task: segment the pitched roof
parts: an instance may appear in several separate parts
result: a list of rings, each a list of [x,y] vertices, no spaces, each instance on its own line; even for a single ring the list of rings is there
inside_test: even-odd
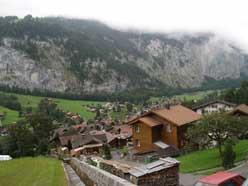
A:
[[[72,147],[75,148],[85,145],[92,144],[100,144],[103,142],[93,136],[89,134],[85,134],[87,135],[81,136],[81,138],[79,138],[72,140]]]
[[[231,114],[235,114],[236,112],[240,112],[246,115],[248,115],[248,106],[244,104],[242,104],[238,106],[231,112]]]
[[[157,126],[163,124],[161,122],[149,116],[147,116],[139,118],[139,122],[140,121],[151,127]]]
[[[121,125],[116,127],[119,128],[121,133],[128,133],[132,134],[132,127],[131,127],[128,125]]]
[[[75,135],[70,135],[60,136],[59,139],[62,146],[64,146],[68,145],[69,140],[72,142],[76,140],[79,140],[83,137],[81,135],[77,134]]]
[[[129,125],[118,125],[114,126],[112,131],[110,132],[113,133],[117,136],[116,137],[126,138],[130,138],[133,134],[133,131],[131,126]]]
[[[228,179],[232,178],[236,176],[238,176],[238,174],[227,172],[219,172],[214,174],[201,178],[199,181],[210,184],[217,185],[227,180]]]
[[[202,116],[193,111],[181,105],[177,105],[170,107],[170,109],[161,109],[153,111],[151,112],[158,116],[178,126],[181,126],[185,124],[191,123],[200,119],[201,117]]]
[[[92,135],[92,136],[100,141],[102,142],[100,143],[106,143],[107,141],[107,137],[105,132],[101,131],[95,131],[97,130],[93,131],[90,131],[90,135]]]
[[[109,143],[118,137],[116,136],[118,135],[113,134],[109,132],[106,132],[107,142],[108,143]]]
[[[209,105],[217,103],[221,103],[229,106],[234,106],[232,107],[236,106],[236,104],[222,100],[213,100],[215,101],[210,101],[199,105],[194,107],[193,106],[193,110],[208,106]]]
[[[132,168],[129,172],[132,175],[136,177],[140,177],[144,175],[159,171],[170,168],[179,164],[180,162],[175,159],[168,157],[166,158],[162,158],[157,161],[144,165],[140,165],[142,166]]]

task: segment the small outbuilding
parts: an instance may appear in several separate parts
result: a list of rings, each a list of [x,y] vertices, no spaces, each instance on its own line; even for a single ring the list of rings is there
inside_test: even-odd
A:
[[[130,181],[135,184],[139,186],[179,186],[179,166],[180,162],[175,159],[168,157],[166,158],[162,158],[159,160],[148,164],[133,168],[129,171],[130,175]]]

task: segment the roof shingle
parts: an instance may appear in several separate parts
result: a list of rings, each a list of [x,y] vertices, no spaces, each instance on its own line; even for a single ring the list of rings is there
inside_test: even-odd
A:
[[[202,116],[193,111],[181,105],[177,105],[173,106],[169,109],[161,109],[153,111],[151,112],[166,120],[173,123],[174,124],[178,126],[181,126],[185,124],[191,123],[200,119],[201,117]]]
[[[163,124],[161,122],[151,117],[147,116],[143,117],[142,117],[138,120],[146,124],[151,127],[153,127]]]
[[[234,113],[240,112],[246,115],[248,115],[248,106],[244,104],[242,104],[238,106],[230,113],[236,114]]]

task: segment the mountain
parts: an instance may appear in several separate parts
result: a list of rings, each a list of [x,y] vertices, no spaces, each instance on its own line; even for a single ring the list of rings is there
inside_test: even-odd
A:
[[[166,94],[179,90],[183,91],[223,87],[239,83],[240,80],[248,77],[248,55],[232,43],[212,33],[170,33],[166,34],[158,33],[146,33],[123,31],[115,29],[96,21],[64,18],[59,17],[34,18],[29,15],[22,19],[14,16],[0,17],[0,85],[25,89],[84,95],[109,95],[122,92],[129,92],[144,94],[148,92],[155,95]]]

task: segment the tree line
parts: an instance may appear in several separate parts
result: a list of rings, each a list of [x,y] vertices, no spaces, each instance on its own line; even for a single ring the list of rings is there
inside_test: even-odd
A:
[[[22,119],[8,126],[8,136],[0,141],[0,154],[8,154],[14,157],[31,156],[46,155],[49,153],[50,149],[55,147],[55,143],[51,140],[54,134],[54,130],[60,126],[62,122],[63,123],[67,122],[66,119],[65,113],[61,110],[57,108],[57,104],[49,99],[45,98],[46,99],[41,100],[38,106],[37,111],[26,116]]]

